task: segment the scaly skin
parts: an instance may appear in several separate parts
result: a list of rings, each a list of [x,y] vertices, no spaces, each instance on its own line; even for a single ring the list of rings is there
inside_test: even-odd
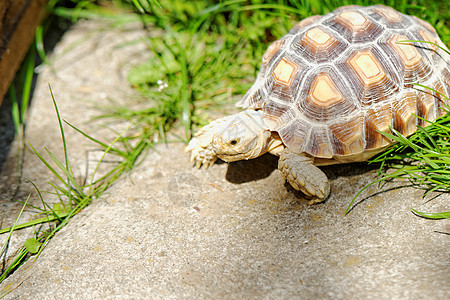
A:
[[[262,119],[263,115],[261,111],[247,110],[237,114],[218,119],[200,129],[194,136],[185,150],[186,152],[191,151],[191,160],[198,168],[202,165],[208,167],[212,165],[218,157],[228,162],[245,159],[251,159],[259,156],[268,151],[270,147],[277,147],[273,144],[270,132]]]
[[[226,118],[220,118],[201,128],[194,136],[189,143],[185,150],[187,152],[191,151],[191,155],[190,160],[192,162],[199,168],[203,165],[207,168],[215,163],[217,156],[213,149],[211,144],[213,136],[223,125]]]
[[[326,175],[317,167],[313,165],[313,158],[292,152],[289,148],[285,148],[280,157],[278,167],[285,179],[290,183],[292,187],[303,192],[306,195],[311,196],[314,198],[307,203],[311,204],[322,202],[327,198],[330,193],[330,184]]]
[[[319,168],[313,165],[314,159],[304,154],[298,154],[285,147],[279,137],[276,133],[271,133],[263,120],[263,115],[261,111],[247,110],[246,111],[216,120],[199,130],[184,151],[191,151],[191,160],[198,168],[202,165],[208,167],[214,164],[218,157],[228,162],[255,158],[267,152],[280,156],[278,167],[285,179],[290,183],[292,187],[303,192],[305,195],[313,197],[308,204],[312,204],[324,201],[328,196],[330,192],[330,185],[326,176]]]

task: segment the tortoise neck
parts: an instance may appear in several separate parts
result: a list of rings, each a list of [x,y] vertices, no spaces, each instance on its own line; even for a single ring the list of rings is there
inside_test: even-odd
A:
[[[282,141],[280,137],[277,132],[271,132],[271,137],[268,144],[267,151],[268,152],[273,155],[280,156],[282,151],[284,150],[285,146]]]

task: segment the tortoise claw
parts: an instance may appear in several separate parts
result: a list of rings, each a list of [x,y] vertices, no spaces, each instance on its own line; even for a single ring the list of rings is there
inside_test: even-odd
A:
[[[194,137],[185,149],[186,152],[191,152],[190,162],[193,162],[196,167],[199,168],[203,165],[207,168],[212,165],[213,165],[217,158],[217,157],[210,144],[201,143],[201,141],[198,137]]]

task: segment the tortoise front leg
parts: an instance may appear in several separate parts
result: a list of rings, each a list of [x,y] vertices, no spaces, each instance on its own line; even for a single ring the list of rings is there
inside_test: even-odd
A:
[[[278,167],[285,179],[290,183],[292,187],[303,192],[305,195],[314,197],[307,204],[311,204],[322,202],[327,198],[330,193],[330,184],[326,175],[317,167],[313,165],[313,159],[305,155],[292,152],[289,148],[285,148],[281,154],[279,160]]]
[[[191,151],[191,156],[190,160],[199,168],[203,165],[206,167],[212,166],[217,159],[217,156],[213,149],[211,144],[213,136],[221,125],[224,122],[225,118],[221,118],[214,121],[200,129],[194,136],[191,140],[188,145],[185,149],[185,153]]]

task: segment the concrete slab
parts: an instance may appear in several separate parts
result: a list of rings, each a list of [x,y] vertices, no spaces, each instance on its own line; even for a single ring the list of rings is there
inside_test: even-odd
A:
[[[89,22],[80,22],[64,35],[50,56],[51,66],[41,66],[36,69],[38,75],[28,116],[25,140],[21,142],[18,137],[10,145],[12,121],[7,121],[8,110],[1,111],[0,129],[5,129],[8,134],[0,138],[1,167],[0,174],[0,228],[12,226],[23,205],[13,200],[25,201],[30,193],[29,205],[42,206],[41,201],[29,179],[42,191],[53,191],[48,182],[58,182],[54,176],[36,156],[28,145],[27,140],[47,159],[51,161],[45,150],[47,147],[60,161],[64,161],[62,142],[57,119],[50,92],[51,85],[62,118],[87,133],[95,136],[105,142],[110,142],[118,135],[110,129],[120,132],[128,125],[118,122],[106,126],[101,122],[91,120],[102,112],[98,108],[109,104],[111,99],[130,102],[136,100],[136,93],[130,88],[126,78],[128,71],[132,65],[145,58],[145,45],[137,44],[127,47],[123,46],[140,39],[144,35],[137,24],[127,32],[112,29],[108,24]],[[68,126],[64,126],[69,157],[75,177],[81,183],[86,176],[86,169],[90,174],[94,169],[97,161],[102,154],[97,146]],[[8,265],[18,249],[22,246],[25,240],[34,236],[35,227],[15,232],[9,244],[7,255],[1,258],[1,267]],[[36,217],[37,211],[33,209],[26,209],[19,220],[19,224]],[[22,180],[18,188],[18,162],[22,159],[19,154],[19,146],[23,149]],[[59,200],[55,197],[46,194],[45,199],[50,206]],[[6,240],[7,235],[0,235],[0,245]],[[112,167],[105,163],[101,171],[107,170]]]
[[[410,188],[394,189],[378,194],[378,187],[371,188],[362,196],[374,195],[359,203],[349,216],[344,216],[345,209],[356,192],[376,177],[376,172],[363,163],[323,168],[332,181],[332,195],[326,203],[308,207],[307,200],[284,183],[276,167],[276,158],[269,155],[250,161],[216,165],[206,170],[192,168],[181,144],[158,145],[133,172],[116,183],[104,196],[75,217],[70,224],[57,234],[39,258],[28,262],[0,285],[0,293],[11,291],[4,299],[58,299],[148,298],[163,299],[183,298],[282,299],[296,298],[305,299],[446,299],[450,297],[449,220],[431,221],[414,216],[409,209],[413,207],[426,211],[442,211],[448,208],[449,194],[429,202],[421,199],[421,192]],[[98,54],[120,51],[113,43],[97,44],[99,50],[83,52],[82,59],[73,59],[66,66],[67,75],[74,72],[96,91],[111,77],[108,72],[94,82],[85,74],[95,61],[104,62]],[[70,116],[72,123],[79,124],[72,110],[80,106],[80,99],[97,99],[98,94],[84,89],[83,97],[71,96],[71,104],[62,108],[64,117]],[[32,130],[46,132],[54,129],[54,114],[33,109],[34,118],[50,121],[35,122]],[[63,82],[53,77],[52,84],[60,84],[60,88],[54,89],[57,99],[78,93],[70,79]],[[84,149],[71,154],[82,164]],[[50,147],[60,142],[42,138],[42,144]],[[73,32],[69,31],[64,38],[69,46]],[[114,95],[115,90],[104,89],[105,96]],[[41,88],[47,90],[46,84],[38,84],[36,94]]]

